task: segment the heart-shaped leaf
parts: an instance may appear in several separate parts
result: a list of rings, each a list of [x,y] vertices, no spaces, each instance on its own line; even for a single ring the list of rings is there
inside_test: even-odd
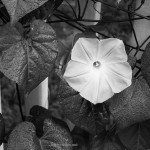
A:
[[[146,120],[148,121],[138,123],[131,126],[127,128],[126,128],[118,133],[118,135],[121,141],[125,147],[129,150],[146,150],[150,149],[150,120]]]
[[[16,127],[15,128],[10,135],[7,146],[7,150],[48,150],[72,150],[72,139],[70,134],[68,130],[64,128],[60,125],[51,119],[47,119],[44,121],[44,125],[43,127],[44,133],[42,137],[40,138],[39,138],[36,136],[35,127],[32,123],[28,122],[24,122],[20,124]]]
[[[150,95],[150,91],[149,87],[144,79],[138,79],[134,81],[133,81],[132,85],[120,93],[116,94],[106,102],[110,105],[109,107],[110,111],[112,114],[116,123],[117,128],[118,130],[121,129],[125,128],[135,123],[147,120],[148,119],[150,119],[150,101],[149,99]]]
[[[149,85],[150,87],[150,43],[148,43],[142,56],[141,61],[141,71],[143,76]]]
[[[4,73],[5,76],[19,84],[22,89],[28,94],[29,93],[41,82],[49,75],[54,65],[55,59],[56,58],[58,49],[56,37],[55,33],[51,26],[44,22],[39,20],[36,20],[31,24],[29,37],[24,37],[19,33],[15,27],[11,27],[10,24],[8,24],[0,29],[1,34],[0,37],[0,53],[1,51],[0,60],[0,71]]]
[[[44,4],[44,3],[48,1],[48,0],[25,0],[27,1],[23,0],[2,0],[2,1],[6,8],[9,14],[11,19],[11,23],[13,24],[15,23],[21,18],[33,10]]]

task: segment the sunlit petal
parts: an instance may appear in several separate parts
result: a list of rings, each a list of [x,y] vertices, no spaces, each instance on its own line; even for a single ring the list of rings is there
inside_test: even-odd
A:
[[[124,63],[113,64],[111,65],[107,65],[106,69],[107,67],[107,70],[105,72],[107,79],[107,80],[111,87],[113,92],[115,93],[119,93],[120,92],[126,88],[131,85],[132,73],[130,65],[129,66],[128,62],[124,62]]]
[[[65,78],[69,85],[77,91],[80,91],[87,83],[91,77],[90,75],[91,71],[91,67],[87,65],[74,61],[70,60],[68,64],[66,70],[64,74],[64,78]]]
[[[79,38],[79,39],[74,46],[73,50],[72,51],[72,60],[77,60],[75,61],[80,60],[78,61],[84,60],[85,62],[85,60],[89,62],[89,60],[92,61],[96,60],[98,51],[99,40],[94,38]]]
[[[87,85],[84,88],[80,93],[80,95],[86,99],[94,104],[101,103],[105,101],[114,95],[110,86],[105,78],[105,75],[100,71],[99,73],[93,72],[93,78],[91,78]]]
[[[86,85],[82,90],[80,93],[80,95],[84,98],[88,100],[94,104],[96,104],[98,96],[98,92],[99,82],[98,83],[99,79],[100,73],[96,71],[93,71],[91,76],[92,76],[89,80],[89,81]]]
[[[110,38],[109,39],[103,40],[102,39],[99,43],[99,58],[100,60],[105,62],[106,63],[116,63],[123,62],[127,61],[127,55],[125,49],[125,47],[122,41],[118,39]]]
[[[72,52],[71,59],[76,61],[79,62],[86,64],[87,64],[91,63],[91,59],[90,61],[91,57],[90,59],[89,54],[84,50],[86,49],[82,46],[81,39],[77,41],[72,50]]]
[[[112,97],[114,94],[114,92],[113,92],[111,87],[107,80],[106,81],[106,76],[103,71],[103,74],[101,74],[99,82],[98,95],[97,103],[101,103]]]

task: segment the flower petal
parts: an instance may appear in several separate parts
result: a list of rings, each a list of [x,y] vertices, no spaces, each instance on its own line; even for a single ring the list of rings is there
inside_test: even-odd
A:
[[[82,90],[80,93],[81,96],[94,104],[97,102],[98,90],[99,84],[98,80],[99,82],[99,79],[100,73],[93,73],[93,70],[92,73],[91,78],[90,78],[88,83],[87,84]]]
[[[65,79],[72,88],[79,92],[80,92],[87,83],[91,77],[91,66],[83,64],[84,63],[75,62],[77,61],[70,60],[68,63],[66,70],[64,74],[64,77]]]
[[[102,70],[101,72],[100,69],[98,74],[98,72],[96,73],[94,73],[94,71],[92,76],[93,76],[88,83],[81,92],[80,95],[89,101],[94,104],[101,103],[107,100],[114,95],[110,86],[105,78],[105,75]]]
[[[87,64],[94,61],[94,59],[95,61],[97,56],[98,50],[99,41],[98,39],[90,38],[79,38],[79,39],[75,44],[72,50],[72,52],[71,59],[79,62]]]
[[[99,44],[99,52],[98,57],[99,55],[99,60],[104,61],[106,63],[115,63],[126,62],[127,60],[127,55],[125,49],[125,47],[122,41],[118,39],[112,38],[108,38],[110,39],[101,40]]]
[[[126,88],[131,85],[132,74],[132,70],[131,67],[128,62],[124,62],[122,63],[114,64],[110,64],[106,65],[107,70],[106,68],[105,73],[107,80],[111,87],[113,92],[115,93],[119,93],[120,92]]]
[[[114,91],[113,93],[111,86],[110,88],[110,85],[106,79],[106,75],[103,73],[100,78],[99,85],[98,93],[98,97],[97,101],[98,99],[97,103],[101,103],[107,100],[113,96],[114,95]]]

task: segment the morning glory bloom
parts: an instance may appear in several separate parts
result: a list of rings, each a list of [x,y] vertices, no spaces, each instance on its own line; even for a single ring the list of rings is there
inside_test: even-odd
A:
[[[132,71],[131,67],[127,61],[128,56],[127,56],[123,42],[120,40],[115,38],[111,38],[100,40],[96,38],[79,38],[77,42],[75,44],[72,50],[71,55],[71,59],[68,63],[64,74],[64,78],[71,87],[75,90],[79,92],[82,97],[94,104],[101,103],[107,100],[112,97],[114,93],[118,93],[122,91],[131,85],[132,75]]]

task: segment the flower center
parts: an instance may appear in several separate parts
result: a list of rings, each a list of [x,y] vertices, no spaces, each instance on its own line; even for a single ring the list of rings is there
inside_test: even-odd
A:
[[[93,66],[97,68],[101,66],[101,63],[99,61],[95,61],[93,64]]]

